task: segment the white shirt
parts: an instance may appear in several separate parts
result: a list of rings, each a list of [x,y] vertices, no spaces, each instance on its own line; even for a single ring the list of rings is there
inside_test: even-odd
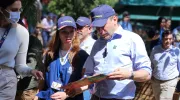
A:
[[[60,61],[61,65],[65,65],[68,60],[68,54],[69,52],[64,50],[60,50],[59,53]]]
[[[90,55],[92,48],[96,40],[94,40],[91,36],[87,36],[89,37],[83,41],[80,45],[80,48],[84,50],[85,51]]]
[[[49,29],[53,27],[53,25],[54,25],[52,20],[48,21],[47,18],[44,18],[41,23],[42,23],[45,29],[46,27],[48,32],[49,31],[50,33],[51,29]]]
[[[131,71],[132,70],[137,71],[135,70],[143,69],[150,73],[151,75],[151,63],[146,51],[144,43],[140,36],[132,32],[124,30],[120,27],[115,31],[115,32],[111,39],[107,41],[107,40],[98,39],[95,43],[92,50],[90,55],[86,61],[84,66],[86,69],[85,75],[91,75],[101,73],[107,74],[111,72],[112,72],[118,68],[125,68]],[[134,98],[136,88],[133,80],[127,79],[119,81],[120,80],[104,80],[100,82],[95,84],[95,95],[102,98],[107,98],[126,99],[130,99]],[[105,54],[105,49],[107,49],[107,51]]]
[[[17,27],[15,27],[11,28],[1,48],[0,49],[0,65],[4,65],[13,68],[15,67],[17,72],[22,75],[30,75],[31,68],[26,65],[26,60],[28,47],[29,39],[29,34],[26,28],[25,28],[19,24],[17,24]],[[5,30],[4,28],[0,28],[0,40]]]

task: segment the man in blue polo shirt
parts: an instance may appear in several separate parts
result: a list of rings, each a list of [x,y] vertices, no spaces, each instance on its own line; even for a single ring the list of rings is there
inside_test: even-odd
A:
[[[86,61],[85,65],[83,66],[86,68],[85,75],[89,76],[98,74],[103,73],[103,74],[107,74],[107,79],[102,81],[95,84],[95,92],[91,99],[94,100],[126,100],[133,99],[135,95],[136,85],[135,87],[134,81],[143,82],[149,80],[151,77],[151,72],[152,72],[150,60],[148,56],[146,51],[145,46],[141,38],[136,34],[132,32],[124,30],[119,26],[118,22],[118,18],[113,8],[108,5],[99,5],[91,11],[92,22],[92,26],[96,28],[101,37],[101,38],[96,41],[94,45],[90,55]]]
[[[173,100],[173,96],[175,89],[176,86],[178,81],[178,77],[180,72],[180,50],[179,48],[172,45],[173,39],[173,35],[170,30],[165,30],[162,34],[162,42],[161,44],[154,47],[151,53],[151,56],[150,56],[152,64],[152,70],[153,68],[152,75],[152,81],[151,79],[152,85],[153,93],[155,97],[156,100]]]

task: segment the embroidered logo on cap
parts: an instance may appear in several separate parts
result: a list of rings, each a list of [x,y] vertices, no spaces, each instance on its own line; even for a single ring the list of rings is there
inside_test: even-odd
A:
[[[79,19],[78,20],[83,22],[85,20]]]
[[[94,18],[100,18],[104,16],[102,15],[98,15],[94,16]]]
[[[74,23],[70,20],[64,20],[66,21],[62,21],[61,24],[66,23]]]
[[[115,45],[114,44],[113,49],[116,49],[117,46]]]

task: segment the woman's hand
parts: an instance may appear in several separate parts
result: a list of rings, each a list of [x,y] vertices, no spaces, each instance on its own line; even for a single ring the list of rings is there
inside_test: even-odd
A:
[[[32,70],[31,73],[35,78],[40,80],[44,80],[43,73],[40,71],[36,70]]]
[[[69,96],[64,92],[57,92],[51,95],[51,99],[56,100],[64,100]]]

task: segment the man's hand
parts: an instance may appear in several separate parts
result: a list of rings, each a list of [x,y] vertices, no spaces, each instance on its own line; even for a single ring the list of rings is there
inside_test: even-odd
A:
[[[107,79],[119,80],[128,79],[131,77],[132,72],[130,70],[123,68],[119,68],[117,69],[113,72],[109,74],[108,75]]]
[[[40,80],[44,80],[43,73],[40,71],[36,70],[32,70],[31,73],[37,80],[39,79]]]
[[[73,97],[83,92],[81,89],[82,88],[75,88],[73,89],[64,91],[67,93],[69,97]]]
[[[51,99],[56,100],[64,100],[69,96],[64,92],[57,92],[51,95]]]

